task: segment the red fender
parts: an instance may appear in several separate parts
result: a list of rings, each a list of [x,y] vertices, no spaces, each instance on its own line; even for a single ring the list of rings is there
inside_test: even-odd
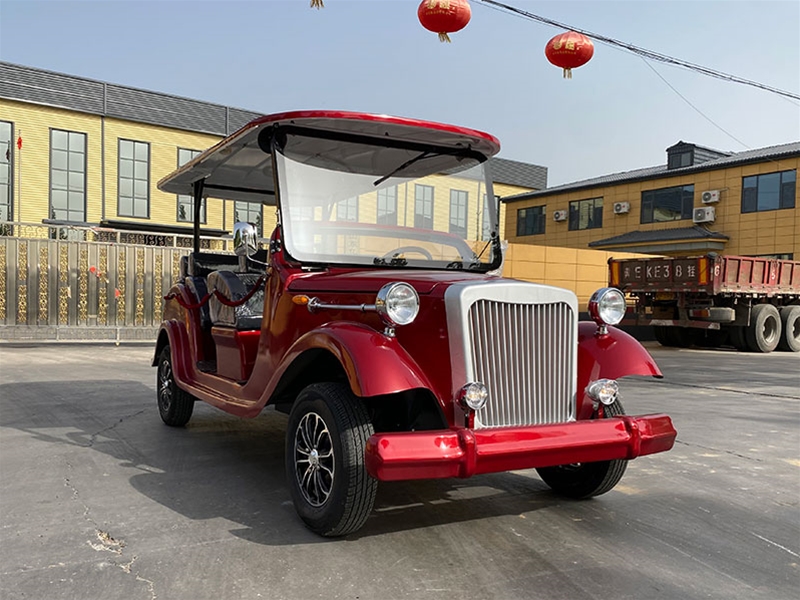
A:
[[[606,334],[598,334],[598,326],[592,322],[580,322],[578,326],[578,372],[577,391],[580,402],[578,408],[578,419],[589,418],[593,412],[592,401],[583,393],[589,382],[602,378],[617,379],[629,375],[653,376],[659,378],[663,376],[658,366],[648,351],[642,346],[640,342],[624,331],[610,326]]]
[[[346,372],[352,390],[357,396],[368,397],[394,393],[416,388],[433,389],[431,383],[414,360],[398,342],[396,338],[390,337],[367,326],[354,323],[331,323],[307,333],[295,342],[287,354],[279,371],[283,372],[301,353],[313,349],[325,349],[336,357]]]

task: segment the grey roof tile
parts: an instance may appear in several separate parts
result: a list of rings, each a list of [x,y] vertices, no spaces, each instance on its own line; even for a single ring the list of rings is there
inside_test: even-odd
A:
[[[588,243],[588,247],[597,247],[648,242],[660,242],[680,240],[715,239],[721,239],[726,240],[730,239],[728,236],[719,232],[710,231],[701,227],[695,225],[691,227],[644,231],[636,230],[601,240]]]
[[[667,176],[675,176],[704,171],[720,169],[741,164],[771,160],[791,156],[800,155],[800,141],[735,153],[698,164],[680,168],[667,169],[667,165],[662,165],[632,170],[578,181],[540,190],[535,192],[527,192],[502,198],[502,202],[508,202],[546,196],[562,192],[588,188],[600,187]]]

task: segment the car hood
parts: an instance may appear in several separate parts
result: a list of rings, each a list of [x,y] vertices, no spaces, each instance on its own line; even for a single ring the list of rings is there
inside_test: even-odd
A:
[[[442,271],[384,270],[364,271],[363,269],[357,270],[334,269],[329,271],[308,273],[294,277],[287,287],[292,292],[335,292],[376,293],[384,285],[391,282],[405,282],[413,286],[419,295],[430,294],[435,287],[441,285],[447,286],[455,283],[466,282],[477,282],[497,280],[497,277],[479,273],[471,273],[460,271]]]

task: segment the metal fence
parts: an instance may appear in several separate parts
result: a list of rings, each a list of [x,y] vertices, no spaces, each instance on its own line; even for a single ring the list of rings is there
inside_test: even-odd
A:
[[[180,274],[180,257],[191,252],[192,238],[187,236],[104,230],[98,228],[2,222],[0,226],[0,341],[42,340],[109,341],[154,340],[161,320],[163,297]],[[227,242],[220,239],[202,239],[202,246],[222,252]]]

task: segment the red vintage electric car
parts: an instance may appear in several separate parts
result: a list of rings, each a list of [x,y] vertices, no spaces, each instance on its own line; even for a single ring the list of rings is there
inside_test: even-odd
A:
[[[593,322],[579,322],[576,296],[568,290],[502,278],[496,274],[503,260],[493,190],[488,159],[499,151],[499,142],[492,135],[460,127],[390,116],[328,111],[304,111],[272,115],[255,120],[159,182],[160,190],[194,196],[195,244],[167,298],[153,363],[157,368],[157,400],[162,420],[169,426],[185,426],[198,399],[240,417],[255,417],[268,405],[288,414],[285,460],[287,482],[298,514],[311,530],[325,536],[341,536],[359,530],[372,510],[378,481],[460,477],[533,467],[554,492],[578,499],[605,493],[619,483],[629,459],[671,449],[676,433],[667,415],[626,416],[618,399],[617,379],[627,375],[662,376],[653,359],[637,341],[615,327],[625,312],[624,296],[612,287],[599,290],[589,303]],[[233,254],[200,252],[199,223],[201,200],[207,196],[276,207],[278,226],[261,249],[253,224],[236,223]],[[492,208],[469,212],[469,230],[453,233],[444,210],[452,189]]]

